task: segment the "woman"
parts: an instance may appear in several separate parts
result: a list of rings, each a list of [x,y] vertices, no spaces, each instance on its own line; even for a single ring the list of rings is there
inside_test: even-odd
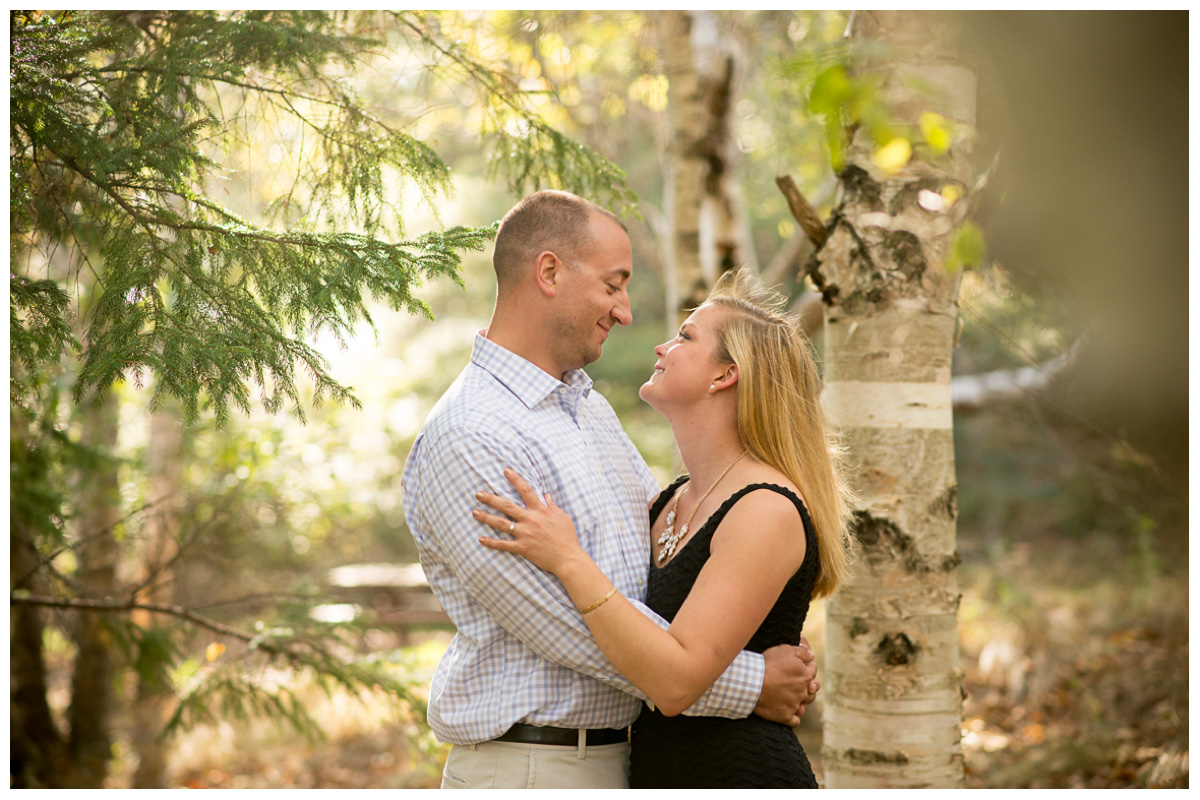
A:
[[[848,569],[847,496],[820,407],[820,381],[805,337],[791,320],[754,300],[742,274],[727,274],[704,304],[685,321],[674,339],[654,349],[659,361],[638,394],[670,422],[688,474],[662,492],[651,508],[652,559],[646,604],[672,624],[664,631],[623,598],[579,546],[571,520],[547,494],[543,502],[518,475],[507,473],[527,507],[482,492],[477,498],[506,516],[476,511],[475,518],[515,538],[480,538],[485,546],[521,555],[560,578],[607,658],[651,700],[633,727],[630,774],[632,787],[817,787],[811,768],[791,729],[755,716],[740,720],[680,716],[745,648],[759,652],[776,644],[798,642],[811,597],[832,595]]]

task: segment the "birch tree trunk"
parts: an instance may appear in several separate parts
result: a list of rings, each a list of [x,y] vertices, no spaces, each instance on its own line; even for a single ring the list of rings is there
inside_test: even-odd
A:
[[[674,287],[678,294],[675,306],[682,320],[686,310],[701,304],[718,277],[744,260],[741,206],[734,177],[734,153],[730,116],[733,103],[735,68],[733,55],[722,46],[719,19],[712,11],[658,11],[656,15],[663,56],[663,72],[668,80],[668,111],[671,133],[668,155],[668,210],[672,223]]]
[[[736,267],[744,260],[742,206],[736,175],[736,149],[733,138],[731,116],[735,93],[736,59],[726,42],[731,33],[723,30],[717,12],[710,10],[693,10],[692,15],[691,38],[694,65],[699,76],[703,112],[702,127],[697,133],[696,156],[703,161],[703,187],[700,213],[701,225],[700,251],[702,272],[709,289],[724,272]]]
[[[939,208],[934,198],[948,185],[964,196],[971,186],[969,137],[959,142],[936,165],[914,158],[896,174],[886,174],[871,161],[872,148],[860,131],[850,146],[841,179],[841,195],[814,276],[826,302],[825,327],[826,400],[832,417],[846,433],[862,510],[855,515],[860,554],[855,577],[827,607],[826,702],[824,740],[825,781],[828,787],[954,787],[963,781],[961,738],[962,689],[956,626],[957,607],[956,496],[950,385],[959,277],[945,268],[948,246],[965,202]],[[954,122],[974,125],[975,73],[945,49],[950,34],[933,15],[891,11],[855,14],[848,32],[853,39],[883,41],[889,55],[872,71],[884,77],[884,95],[894,121],[914,124],[920,112],[933,111]]]
[[[691,16],[687,11],[668,10],[657,12],[656,17],[662,49],[663,72],[668,80],[668,112],[671,134],[667,157],[670,165],[670,204],[667,212],[670,217],[674,259],[674,282],[679,291],[677,312],[699,303],[707,293],[700,260],[700,213],[705,164],[696,156],[704,115],[700,81],[695,66],[690,36]]]

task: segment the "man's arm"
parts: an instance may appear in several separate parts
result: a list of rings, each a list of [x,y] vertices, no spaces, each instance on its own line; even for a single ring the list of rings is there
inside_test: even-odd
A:
[[[410,510],[410,525],[421,530],[422,542],[450,571],[464,593],[500,625],[544,659],[589,676],[642,699],[646,697],[609,663],[591,636],[580,615],[559,581],[524,559],[482,547],[477,538],[491,531],[471,518],[475,492],[481,490],[519,500],[503,475],[504,466],[513,467],[539,489],[544,483],[529,455],[500,437],[475,431],[456,430],[424,445],[415,492],[421,495],[417,508]],[[744,651],[709,690],[686,714],[741,718],[752,713],[759,698],[765,669],[763,656]],[[640,603],[638,608],[664,629],[669,624]],[[782,721],[782,710],[769,717]]]

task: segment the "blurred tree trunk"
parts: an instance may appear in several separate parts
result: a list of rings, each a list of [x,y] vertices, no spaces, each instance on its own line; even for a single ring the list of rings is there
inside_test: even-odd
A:
[[[61,737],[53,721],[47,700],[47,676],[42,647],[43,625],[40,608],[30,605],[16,605],[10,612],[11,635],[10,646],[10,779],[12,788],[46,788],[56,786],[61,766]],[[32,538],[15,514],[10,513],[10,584],[13,591],[25,590],[35,593],[39,591],[37,561]],[[14,443],[20,433],[11,429]],[[14,446],[14,452],[23,452],[23,448]]]
[[[708,287],[721,275],[746,260],[743,244],[742,204],[736,179],[736,149],[732,135],[731,112],[734,101],[737,66],[733,53],[725,44],[723,37],[731,34],[721,29],[717,13],[711,10],[692,10],[691,38],[694,64],[700,77],[703,117],[697,145],[697,155],[703,162],[703,192],[700,212],[701,228],[700,249],[702,270]]]
[[[77,652],[73,675],[69,716],[70,734],[67,747],[69,762],[66,781],[67,788],[103,788],[111,752],[110,721],[113,692],[112,641],[105,614],[77,614],[75,637]],[[77,539],[75,548],[80,596],[103,599],[112,595],[115,585],[118,549],[115,536],[120,517],[119,481],[116,463],[106,460],[99,469],[80,471],[77,487]],[[119,421],[119,403],[111,391],[98,402],[86,402],[82,412],[83,424],[82,445],[107,457],[115,451]]]
[[[179,549],[179,521],[177,497],[182,481],[181,464],[182,423],[177,414],[163,408],[152,414],[147,460],[150,500],[157,504],[155,512],[147,519],[141,555],[138,601],[165,604],[174,604],[174,570],[170,562]],[[133,788],[166,788],[166,745],[161,736],[169,715],[173,694],[170,687],[151,675],[139,675],[133,718],[132,745],[140,760],[133,779]],[[148,612],[137,612],[133,617],[138,626],[148,631],[170,622]]]
[[[699,76],[696,70],[690,36],[692,20],[688,11],[668,10],[655,13],[661,46],[663,71],[668,80],[668,113],[671,135],[667,158],[671,199],[666,213],[670,216],[673,251],[674,288],[678,291],[676,312],[694,305],[707,294],[700,259],[700,214],[705,166],[702,159],[697,157],[699,136],[703,128],[704,111]]]
[[[717,17],[710,11],[662,11],[655,14],[662,51],[663,74],[668,78],[668,114],[672,136],[668,154],[668,210],[672,223],[674,279],[670,299],[682,318],[685,310],[701,304],[718,276],[742,261],[740,205],[732,171],[733,146],[730,123],[735,71],[734,57],[721,45]]]
[[[950,387],[959,276],[945,267],[949,246],[965,201],[930,211],[946,185],[963,197],[972,184],[970,136],[955,142],[949,153],[935,161],[920,154],[892,175],[872,163],[872,148],[862,128],[854,134],[841,175],[841,197],[814,276],[827,306],[825,322],[826,397],[833,417],[846,433],[862,508],[855,516],[861,554],[855,578],[828,606],[824,748],[825,781],[828,787],[954,787],[963,781],[961,738],[962,691],[956,624],[957,605],[956,495]],[[855,13],[849,29],[852,39],[882,44],[886,61],[858,65],[882,77],[884,98],[893,121],[914,126],[920,113],[933,110],[952,122],[974,125],[975,73],[946,48],[955,36],[934,14],[890,12]]]

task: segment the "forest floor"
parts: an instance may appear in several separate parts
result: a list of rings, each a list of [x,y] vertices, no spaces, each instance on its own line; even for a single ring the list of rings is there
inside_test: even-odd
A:
[[[1188,583],[1186,551],[1148,556],[1116,541],[1033,539],[962,547],[960,633],[965,694],[963,743],[967,787],[1016,788],[1186,787],[1188,783]],[[314,687],[309,711],[325,726],[325,738],[313,742],[271,722],[198,727],[178,737],[170,762],[170,786],[199,788],[318,787],[329,788],[436,788],[446,750],[388,703],[325,695]],[[821,704],[820,699],[805,717],[800,736],[820,778]],[[824,645],[824,608],[815,603],[807,634],[819,655]],[[448,637],[440,633],[420,650],[430,670]],[[109,786],[128,785],[128,775],[117,769]]]

